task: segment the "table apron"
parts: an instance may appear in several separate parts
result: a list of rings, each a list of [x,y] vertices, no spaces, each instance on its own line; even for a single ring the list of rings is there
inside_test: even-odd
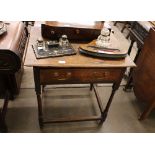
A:
[[[112,83],[117,81],[121,78],[120,76],[122,72],[122,68],[97,68],[99,69],[94,68],[90,68],[74,69],[65,69],[59,68],[55,69],[45,68],[40,68],[40,75],[39,73],[40,83],[41,85],[52,84],[72,84],[77,83],[75,84],[88,83]]]

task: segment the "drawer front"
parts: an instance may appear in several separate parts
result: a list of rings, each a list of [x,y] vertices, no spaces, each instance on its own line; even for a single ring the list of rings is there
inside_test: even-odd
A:
[[[40,80],[41,84],[46,84],[63,83],[87,83],[112,82],[118,81],[119,77],[120,78],[122,71],[121,69],[41,69],[40,72]]]

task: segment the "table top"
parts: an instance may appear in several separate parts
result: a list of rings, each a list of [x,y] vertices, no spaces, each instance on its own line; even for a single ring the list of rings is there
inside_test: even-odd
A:
[[[36,40],[40,37],[41,37],[41,25],[39,24],[32,27],[30,34],[30,38],[26,56],[24,65],[28,67],[35,67],[33,66],[42,67],[62,67],[67,68],[65,67],[76,68],[81,68],[79,67],[86,68],[91,68],[89,67],[96,68],[105,68],[114,67],[118,68],[122,67],[135,67],[135,65],[134,63],[128,55],[125,59],[115,60],[110,60],[95,58],[82,55],[78,52],[78,50],[79,44],[73,44],[73,47],[77,50],[77,54],[75,55],[59,57],[54,57],[42,59],[36,59],[36,57],[32,48],[32,45],[35,44]],[[118,45],[120,50],[124,50],[119,46],[119,42],[115,37],[114,34],[111,34],[111,42],[113,42],[114,47],[116,47],[117,49]]]

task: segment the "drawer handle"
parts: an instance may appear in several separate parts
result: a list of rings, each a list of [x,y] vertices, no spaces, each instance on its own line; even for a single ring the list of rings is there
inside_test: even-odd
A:
[[[58,72],[54,72],[54,77],[55,77],[59,76]]]
[[[105,72],[104,75],[105,77],[109,76],[109,72]]]
[[[67,76],[70,77],[71,76],[71,72],[67,72]]]
[[[103,79],[103,77],[108,77],[109,73],[110,72],[104,72],[101,74],[97,73],[99,72],[94,72],[93,75],[98,79]]]
[[[78,34],[80,33],[80,30],[78,29],[75,30],[77,35]]]
[[[51,34],[54,35],[55,33],[55,31],[53,30],[51,30]]]
[[[57,80],[62,81],[67,80],[67,78],[60,78]]]
[[[61,80],[66,80],[71,77],[72,73],[71,72],[67,72],[65,77],[61,78],[58,78],[58,80],[63,81]],[[55,72],[54,75],[54,77],[59,77],[59,73],[57,72]]]
[[[54,72],[54,76],[56,77],[60,75],[59,74],[58,72]],[[65,74],[69,77],[72,75],[71,72],[67,72],[67,74]]]

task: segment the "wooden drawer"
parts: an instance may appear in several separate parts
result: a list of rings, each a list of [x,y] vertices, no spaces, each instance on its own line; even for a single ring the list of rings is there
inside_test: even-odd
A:
[[[62,68],[52,69],[47,68],[45,69],[41,69],[40,72],[40,83],[42,84],[46,84],[71,83],[92,83],[113,82],[117,81],[120,77],[122,70],[123,69],[97,69],[91,68],[93,69],[88,68],[82,69],[66,69]]]

